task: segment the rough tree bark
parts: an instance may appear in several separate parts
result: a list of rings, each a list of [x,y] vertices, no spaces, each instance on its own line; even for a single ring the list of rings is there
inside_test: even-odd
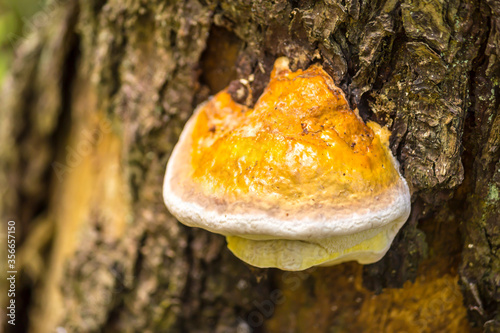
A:
[[[500,331],[500,49],[500,3],[494,0],[386,0],[260,1],[200,0],[172,1],[158,0],[61,0],[50,3],[37,30],[23,37],[2,94],[0,116],[0,215],[3,223],[15,219],[18,227],[17,331],[40,332],[130,332],[437,332]],[[412,215],[384,259],[367,267],[354,263],[296,273],[250,268],[227,251],[223,237],[180,225],[163,206],[161,191],[165,165],[182,127],[196,105],[234,80],[254,76],[251,86],[255,102],[266,83],[275,57],[286,55],[292,60],[293,69],[304,68],[313,62],[321,62],[363,117],[385,124],[392,130],[391,147],[412,190]],[[7,333],[14,328],[4,323]]]

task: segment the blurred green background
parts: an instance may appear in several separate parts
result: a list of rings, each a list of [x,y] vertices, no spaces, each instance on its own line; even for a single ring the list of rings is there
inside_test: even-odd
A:
[[[30,20],[34,13],[42,9],[45,6],[46,0],[0,0],[0,86],[3,81],[6,73],[14,56],[14,48],[23,37],[23,29],[24,25],[29,24]]]

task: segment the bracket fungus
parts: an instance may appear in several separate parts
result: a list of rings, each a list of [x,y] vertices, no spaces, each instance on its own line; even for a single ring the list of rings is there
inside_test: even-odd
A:
[[[350,109],[342,90],[335,86],[330,76],[318,65],[313,65],[306,70],[290,71],[287,58],[278,58],[275,63],[269,84],[252,109],[236,103],[226,89],[198,107],[186,125],[168,163],[164,185],[164,200],[171,213],[181,222],[189,226],[202,228],[226,236],[229,249],[238,257],[249,264],[260,267],[275,267],[285,270],[301,270],[317,265],[332,265],[353,260],[363,264],[376,262],[385,254],[398,231],[408,218],[410,211],[410,193],[406,182],[399,172],[399,165],[388,148],[389,131],[372,122],[365,124],[358,114]]]

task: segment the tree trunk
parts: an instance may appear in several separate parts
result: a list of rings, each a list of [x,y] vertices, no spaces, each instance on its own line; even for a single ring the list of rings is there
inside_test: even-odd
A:
[[[268,1],[213,0],[159,1],[53,0],[37,18],[35,26],[18,38],[17,56],[3,90],[0,117],[0,214],[5,234],[8,220],[16,221],[16,327],[3,322],[7,332],[126,332],[500,332],[500,4],[493,0]],[[365,266],[353,263],[295,273],[249,267],[229,253],[222,236],[180,225],[164,207],[161,191],[166,162],[183,126],[197,104],[235,80],[255,76],[251,86],[254,103],[267,83],[274,60],[283,55],[291,59],[292,70],[320,62],[359,110],[362,117],[387,125],[392,130],[391,147],[412,190],[412,215],[381,262]],[[1,294],[2,305],[7,301],[6,293]]]

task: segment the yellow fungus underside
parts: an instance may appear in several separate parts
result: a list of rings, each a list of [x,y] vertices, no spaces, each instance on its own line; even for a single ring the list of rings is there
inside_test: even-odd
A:
[[[372,263],[379,260],[387,251],[395,234],[400,229],[398,225],[390,224],[381,228],[367,230],[351,235],[330,237],[316,240],[312,242],[305,241],[281,239],[263,240],[256,240],[235,236],[226,236],[228,248],[240,259],[254,266],[263,268],[274,267],[289,271],[304,270],[316,265],[329,266],[348,261],[355,260],[362,264]]]

